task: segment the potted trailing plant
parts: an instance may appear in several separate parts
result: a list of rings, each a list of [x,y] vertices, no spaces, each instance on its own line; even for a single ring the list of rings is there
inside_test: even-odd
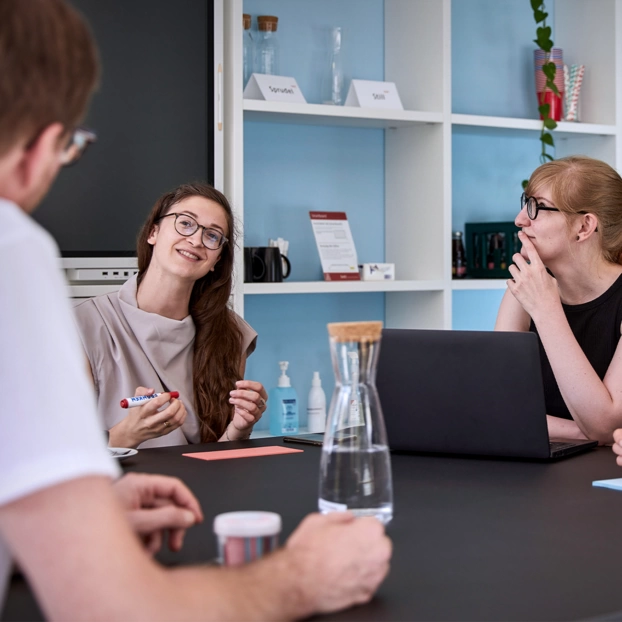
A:
[[[561,96],[555,83],[556,65],[550,59],[550,54],[554,44],[551,38],[551,27],[546,25],[547,14],[544,0],[530,0],[536,24],[536,38],[534,42],[546,55],[546,61],[543,65],[542,70],[546,78],[544,94],[548,89],[557,96]],[[538,109],[542,119],[542,127],[539,139],[541,143],[540,161],[542,164],[555,158],[547,151],[547,147],[554,147],[554,140],[551,131],[557,127],[557,123],[551,116],[551,108],[550,104],[539,98],[539,104]],[[528,180],[523,180],[522,185],[523,189],[527,186]]]

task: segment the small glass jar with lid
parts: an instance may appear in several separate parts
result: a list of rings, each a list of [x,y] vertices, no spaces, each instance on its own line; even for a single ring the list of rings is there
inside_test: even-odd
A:
[[[257,44],[257,72],[262,74],[279,75],[280,69],[279,65],[280,61],[279,45],[277,36],[278,16],[262,15],[257,18],[259,37]]]

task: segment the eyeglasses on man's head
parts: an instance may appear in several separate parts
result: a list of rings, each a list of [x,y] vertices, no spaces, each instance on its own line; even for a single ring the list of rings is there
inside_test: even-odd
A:
[[[181,235],[187,237],[192,236],[199,228],[203,229],[201,238],[204,246],[210,250],[218,250],[228,241],[227,237],[217,229],[200,225],[194,218],[186,214],[180,213],[169,213],[157,219],[159,221],[170,216],[175,216],[175,229]]]

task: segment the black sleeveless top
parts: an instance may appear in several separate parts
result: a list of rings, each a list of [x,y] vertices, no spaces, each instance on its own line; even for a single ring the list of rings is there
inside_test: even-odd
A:
[[[622,321],[622,274],[607,291],[593,301],[577,305],[561,304],[571,329],[578,343],[601,380],[603,379],[613,357],[621,335],[620,329]],[[544,385],[547,414],[567,419],[573,419],[562,397],[545,351],[538,335],[540,351],[542,373]],[[529,331],[539,334],[532,320]]]

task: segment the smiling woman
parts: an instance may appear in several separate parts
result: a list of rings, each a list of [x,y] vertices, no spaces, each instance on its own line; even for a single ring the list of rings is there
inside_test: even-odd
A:
[[[75,308],[77,321],[97,393],[98,409],[112,445],[119,447],[149,447],[247,438],[266,407],[267,394],[261,383],[243,379],[246,359],[254,351],[257,336],[254,330],[228,307],[231,288],[236,228],[227,198],[211,186],[197,183],[183,185],[164,195],[156,202],[138,237],[138,275],[124,284],[118,292],[84,301]],[[119,401],[130,395],[149,395],[155,392],[164,393],[129,411],[120,408]],[[171,398],[169,391],[180,391],[179,399]]]
[[[513,255],[512,276],[498,312],[496,330],[530,331],[538,334],[550,438],[589,438],[604,443],[612,443],[614,430],[622,426],[622,347],[620,343],[622,322],[622,177],[606,163],[582,156],[572,156],[544,164],[534,171],[521,198],[521,208],[514,223],[523,230],[518,234],[522,245],[521,253]]]

